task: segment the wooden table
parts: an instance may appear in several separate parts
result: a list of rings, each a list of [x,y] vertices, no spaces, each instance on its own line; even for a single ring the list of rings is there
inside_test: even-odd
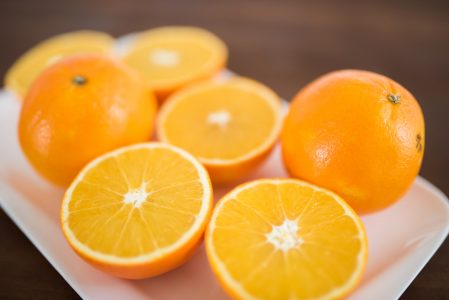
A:
[[[39,1],[1,0],[0,5],[0,73],[2,77],[9,66],[24,51],[39,41],[55,34],[83,28],[88,28],[106,31],[116,36],[156,26],[174,24],[186,24],[204,27],[214,32],[224,39],[230,48],[230,68],[238,73],[255,78],[269,85],[288,100],[304,85],[319,75],[334,69],[353,68],[372,70],[386,75],[401,83],[414,93],[423,108],[426,122],[426,153],[421,174],[449,195],[449,1],[375,1],[371,3],[335,1],[331,3],[316,1],[221,1],[143,1],[136,0],[92,1]],[[64,299],[79,298],[76,294],[4,213],[0,209],[0,299]],[[449,241],[446,242],[403,295],[403,299],[449,299]]]

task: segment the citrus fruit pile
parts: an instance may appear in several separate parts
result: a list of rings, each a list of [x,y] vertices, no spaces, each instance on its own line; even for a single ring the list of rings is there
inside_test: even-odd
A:
[[[212,33],[200,28],[176,26],[152,29],[134,34],[124,46],[106,33],[90,31],[72,32],[48,39],[27,52],[6,72],[5,87],[18,96],[22,105],[18,127],[20,146],[33,168],[49,181],[66,189],[62,202],[60,221],[65,238],[77,254],[95,267],[115,276],[132,279],[156,276],[180,266],[191,257],[204,238],[209,265],[225,291],[235,299],[332,299],[345,297],[355,288],[362,277],[368,257],[368,238],[359,215],[379,211],[396,202],[409,188],[420,169],[425,145],[424,119],[419,104],[405,88],[387,77],[367,71],[345,70],[326,74],[304,87],[293,99],[284,118],[282,100],[272,89],[253,79],[234,76],[229,78],[219,75],[226,66],[228,53],[225,43]],[[235,185],[243,181],[263,163],[280,138],[282,162],[292,178],[264,178]],[[214,207],[213,189],[224,185],[230,190]]]

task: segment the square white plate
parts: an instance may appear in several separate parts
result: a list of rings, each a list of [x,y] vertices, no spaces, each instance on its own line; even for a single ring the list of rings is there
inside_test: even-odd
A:
[[[56,188],[39,177],[32,169],[23,156],[18,144],[16,126],[21,103],[6,91],[0,91],[0,203],[3,209],[53,266],[83,299],[89,299],[228,299],[217,283],[208,265],[203,246],[188,263],[178,269],[152,279],[134,281],[115,278],[96,270],[78,257],[66,243],[59,226],[59,211],[63,190]],[[449,209],[447,197],[434,186],[422,178],[417,178],[411,189],[397,204],[379,213],[363,217],[369,239],[369,257],[367,269],[362,282],[349,299],[397,299],[435,252],[447,236],[449,228]],[[286,177],[280,158],[278,147],[266,162],[252,177]],[[215,190],[215,199],[219,199],[227,189]]]

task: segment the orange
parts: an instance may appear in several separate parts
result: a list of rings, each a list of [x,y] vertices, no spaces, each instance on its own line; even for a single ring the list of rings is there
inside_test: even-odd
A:
[[[237,77],[219,81],[206,81],[186,88],[172,95],[162,107],[157,120],[157,135],[160,140],[185,149],[197,157],[206,166],[214,183],[228,183],[244,177],[257,167],[270,151],[277,140],[281,125],[281,103],[279,97],[269,88],[253,80]]]
[[[367,238],[363,224],[357,215],[344,200],[335,194],[319,187],[295,179],[263,179],[244,184],[236,188],[222,198],[215,208],[206,232],[206,248],[209,261],[212,268],[223,288],[235,299],[340,299],[353,290],[361,279],[367,260]]]
[[[84,165],[94,158],[108,151],[125,145],[150,140],[156,108],[156,99],[147,89],[137,74],[122,63],[107,57],[96,55],[82,55],[65,59],[53,65],[40,74],[31,87],[24,101],[19,121],[19,139],[21,147],[33,167],[42,175],[58,185],[68,185]]]
[[[384,76],[366,71],[344,70],[330,73],[315,80],[299,92],[292,101],[281,135],[283,159],[288,170],[292,176],[305,180],[332,190],[342,197],[359,213],[369,213],[381,210],[398,200],[408,189],[419,171],[423,156],[425,135],[423,116],[419,105],[411,93],[396,82]]]
[[[186,152],[173,146],[156,143],[130,145],[108,153],[89,163],[78,175],[64,195],[61,212],[61,222],[64,235],[74,250],[83,258],[94,266],[113,275],[126,278],[143,278],[157,275],[177,267],[189,258],[200,242],[212,208],[212,193],[210,181],[206,170],[195,158]]]
[[[5,86],[17,93],[20,97],[24,97],[28,89],[34,80],[45,68],[59,60],[70,55],[90,53],[106,54],[111,52],[115,40],[109,35],[102,32],[86,30],[82,30],[58,35],[45,40],[40,43],[29,50],[19,58],[7,72],[5,79]]]
[[[163,100],[171,93],[193,82],[210,78],[221,70],[226,64],[228,53],[226,45],[216,36],[210,32],[200,28],[184,26],[157,27],[137,34],[127,53],[124,55],[124,60],[127,64],[141,73],[149,87],[155,91],[159,99]]]

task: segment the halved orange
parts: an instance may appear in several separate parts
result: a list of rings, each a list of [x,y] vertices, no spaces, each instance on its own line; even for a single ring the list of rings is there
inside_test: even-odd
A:
[[[206,232],[206,248],[210,264],[224,289],[232,296],[237,299],[340,299],[353,290],[361,278],[367,259],[367,238],[363,224],[354,211],[336,194],[302,181],[290,179],[262,179],[241,185],[223,197],[216,206]]]
[[[92,53],[101,54],[105,54],[111,52],[115,40],[109,35],[105,33],[96,31],[84,30],[57,35],[41,42],[29,50],[18,59],[10,68],[6,74],[4,83],[6,87],[11,89],[21,97],[24,97],[30,85],[41,71],[51,64],[63,58],[71,55]]]
[[[172,92],[190,83],[197,81],[206,79],[211,77],[221,70],[226,64],[228,53],[226,45],[216,36],[210,32],[200,28],[184,26],[170,26],[151,29],[138,34],[130,46],[129,50],[124,56],[124,61],[141,73],[151,89],[157,94],[160,100],[163,100]]]
[[[210,181],[206,170],[196,159],[185,151],[169,145],[158,143],[145,143],[121,148],[97,158],[86,166],[79,174],[66,192],[62,203],[61,218],[63,233],[73,249],[83,258],[94,266],[113,275],[126,278],[142,278],[157,275],[177,267],[189,258],[200,242],[211,211],[212,203],[212,194]]]
[[[190,86],[172,95],[162,107],[157,120],[157,135],[160,140],[185,149],[197,157],[207,168],[213,181],[217,183],[226,183],[236,180],[245,176],[257,166],[266,156],[270,152],[278,137],[281,125],[281,104],[280,99],[272,90],[260,83],[250,79],[239,77],[234,77],[229,79],[208,81]]]

